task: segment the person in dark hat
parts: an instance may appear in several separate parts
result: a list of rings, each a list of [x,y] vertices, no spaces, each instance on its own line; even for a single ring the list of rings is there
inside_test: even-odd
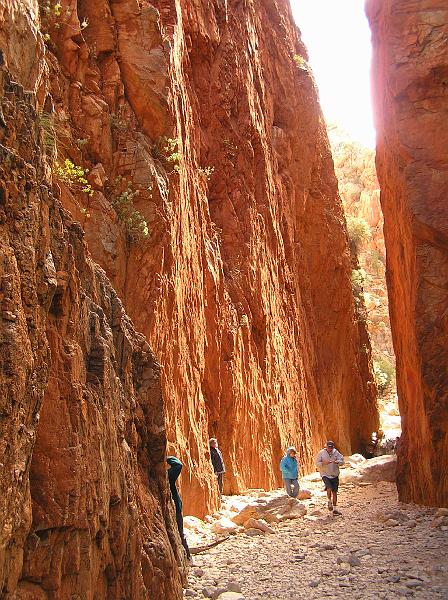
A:
[[[218,443],[216,438],[211,438],[209,441],[211,461],[213,466],[214,472],[217,478],[218,487],[220,498],[223,493],[223,482],[225,470],[225,467],[223,459],[222,454],[218,447]]]
[[[168,456],[166,460],[170,468],[168,470],[168,479],[173,500],[175,507],[176,517],[176,521],[181,541],[186,553],[188,560],[191,560],[191,556],[183,527],[182,502],[180,495],[177,488],[176,482],[181,472],[183,465],[179,459],[173,456]]]
[[[340,511],[336,508],[337,504],[337,497],[339,482],[339,468],[344,462],[344,458],[335,447],[334,441],[326,441],[326,446],[319,453],[316,460],[316,463],[326,489],[328,501],[327,505],[329,510],[333,512],[334,515],[341,515]]]

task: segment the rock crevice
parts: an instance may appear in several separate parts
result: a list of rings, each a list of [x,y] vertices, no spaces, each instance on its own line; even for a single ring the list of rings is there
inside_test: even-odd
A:
[[[102,270],[90,258],[81,228],[57,201],[58,188],[51,185],[41,149],[43,133],[38,124],[34,95],[26,92],[3,70],[0,74],[3,83],[0,93],[2,113],[5,121],[0,144],[0,249],[2,314],[0,323],[2,420],[0,457],[2,482],[0,550],[0,597],[21,599],[104,598],[178,598],[181,590],[182,562],[164,467],[166,437],[160,381],[160,368],[145,338],[136,332],[119,299]]]

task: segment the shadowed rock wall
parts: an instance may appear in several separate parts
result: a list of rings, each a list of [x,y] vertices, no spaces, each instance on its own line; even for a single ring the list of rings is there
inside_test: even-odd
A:
[[[164,462],[166,442],[159,366],[142,334],[137,334],[103,271],[89,257],[81,228],[55,199],[41,151],[43,135],[35,109],[35,96],[10,80],[7,71],[0,69],[0,105],[3,122],[0,126],[0,386],[1,408],[0,479],[2,492],[0,500],[0,597],[24,600],[113,599],[130,598],[173,599],[181,596],[181,556],[167,483]]]
[[[373,75],[376,117],[378,133],[377,164],[385,222],[385,237],[387,252],[387,271],[392,330],[397,361],[397,381],[403,430],[398,459],[398,487],[401,500],[436,505],[448,505],[447,313],[448,259],[448,210],[446,201],[448,190],[448,48],[446,42],[448,31],[448,8],[445,1],[437,0],[409,1],[371,0],[366,5],[372,29],[374,50]]]

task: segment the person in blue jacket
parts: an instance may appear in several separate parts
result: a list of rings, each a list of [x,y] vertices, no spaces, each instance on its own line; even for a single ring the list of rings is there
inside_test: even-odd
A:
[[[280,467],[285,488],[289,497],[297,498],[299,492],[298,473],[298,464],[296,456],[296,447],[292,446],[287,449],[285,454],[280,463]]]
[[[187,555],[187,559],[192,559],[186,538],[183,527],[182,504],[182,500],[176,485],[176,482],[181,472],[183,465],[181,461],[176,456],[168,456],[166,460],[170,468],[168,470],[168,479],[173,500],[175,507],[176,517],[176,521],[179,533],[182,543]]]

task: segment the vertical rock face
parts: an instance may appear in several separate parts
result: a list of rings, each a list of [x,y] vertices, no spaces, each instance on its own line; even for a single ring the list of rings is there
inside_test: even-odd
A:
[[[64,0],[58,13],[41,11],[39,20],[22,24],[22,28],[38,28],[36,45],[46,61],[35,75],[30,66],[16,65],[17,76],[33,78],[27,85],[36,91],[44,122],[51,121],[52,153],[88,169],[93,195],[83,193],[60,178],[63,204],[82,225],[91,254],[105,270],[137,327],[145,334],[162,365],[161,380],[165,401],[169,449],[179,453],[187,467],[181,484],[187,512],[201,516],[217,504],[206,439],[212,435],[219,437],[227,468],[226,493],[246,487],[271,487],[280,484],[279,460],[286,445],[297,444],[303,468],[309,468],[323,439],[330,435],[344,452],[360,450],[378,426],[368,338],[362,322],[357,322],[350,281],[351,268],[344,223],[332,161],[312,75],[287,1],[205,2],[201,0],[98,0]],[[143,218],[151,234],[136,239],[132,223]],[[8,62],[13,49],[6,47]]]
[[[385,219],[385,232],[391,323],[397,360],[397,379],[403,428],[398,467],[398,486],[401,500],[442,505],[448,504],[447,315],[448,255],[448,210],[446,200],[448,189],[448,48],[446,42],[448,31],[448,9],[445,2],[438,0],[381,2],[370,0],[367,7],[373,33],[374,57],[373,74],[378,133],[377,166],[382,191],[381,198]]]
[[[89,257],[80,226],[73,221],[54,197],[41,151],[42,133],[35,109],[35,96],[10,80],[5,70],[0,70],[0,103],[2,118],[0,137],[0,328],[1,402],[0,597],[20,599],[60,599],[179,598],[181,593],[180,554],[178,558],[164,464],[166,442],[159,367],[143,335],[137,334],[103,271]]]
[[[306,55],[286,1],[236,2],[101,0],[64,0],[58,15],[42,11],[39,20],[22,26],[36,29],[36,44],[46,61],[28,86],[37,91],[40,112],[51,121],[51,133],[60,165],[66,157],[90,171],[91,196],[60,180],[63,204],[82,225],[91,254],[105,270],[137,327],[145,334],[162,365],[161,380],[165,400],[169,449],[179,453],[187,467],[182,483],[186,511],[201,516],[218,503],[206,441],[212,435],[219,437],[227,466],[226,493],[246,487],[271,487],[280,484],[279,461],[285,446],[296,443],[304,470],[312,465],[313,456],[325,437],[331,436],[345,453],[361,449],[378,425],[368,339],[363,324],[357,322],[350,282],[351,268],[343,217],[327,137]],[[137,240],[122,205],[130,206],[133,218],[137,209],[150,230],[149,237]],[[32,60],[16,67],[17,77],[32,76]]]
[[[390,323],[386,279],[385,273],[386,257],[383,228],[384,221],[380,201],[380,192],[375,165],[375,151],[352,140],[348,134],[335,125],[330,125],[329,134],[341,198],[347,221],[347,230],[353,257],[357,261],[352,272],[352,283],[356,302],[360,305],[360,314],[364,315],[371,343],[375,378],[377,387],[381,429],[385,437],[383,442],[400,436],[400,421],[396,391],[395,362]]]

